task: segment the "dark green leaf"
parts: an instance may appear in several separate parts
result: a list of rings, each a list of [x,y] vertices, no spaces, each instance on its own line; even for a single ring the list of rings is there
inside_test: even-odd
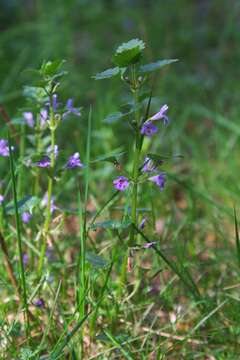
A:
[[[175,62],[179,60],[177,59],[171,59],[167,60],[160,60],[156,62],[143,65],[139,67],[139,72],[144,73],[149,73],[158,70],[163,67],[167,65]]]
[[[93,163],[103,161],[113,162],[118,161],[118,158],[122,156],[125,152],[121,151],[122,149],[123,148],[119,148],[114,151],[111,151],[111,152],[107,154],[101,155],[91,162]]]
[[[119,74],[120,70],[120,68],[118,67],[113,67],[115,68],[111,68],[104,71],[100,73],[97,73],[94,77],[95,80],[99,80],[111,78]]]
[[[108,123],[109,124],[113,123],[117,121],[126,115],[127,114],[123,114],[122,112],[114,112],[116,113],[109,114],[103,121],[104,123]]]
[[[113,60],[114,64],[120,67],[126,67],[132,64],[133,64],[137,63],[140,59],[142,55],[142,53],[145,47],[145,45],[143,41],[138,39],[133,39],[126,43],[124,43],[118,47],[113,57]]]

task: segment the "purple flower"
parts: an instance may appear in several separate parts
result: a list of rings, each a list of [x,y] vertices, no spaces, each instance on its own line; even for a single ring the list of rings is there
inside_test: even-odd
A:
[[[8,141],[3,139],[0,139],[0,155],[4,157],[8,157],[9,155],[9,148]],[[13,145],[11,148],[12,152],[14,149]]]
[[[144,217],[139,225],[139,229],[142,230],[144,229],[145,225],[147,219],[145,218]]]
[[[153,121],[163,119],[164,123],[164,125],[167,125],[169,123],[169,119],[166,114],[166,113],[168,109],[168,105],[164,104],[166,105],[164,105],[160,108],[159,112],[158,112],[149,119]]]
[[[44,156],[41,160],[36,163],[36,166],[42,168],[49,168],[51,164],[51,161],[49,157],[48,156]]]
[[[54,148],[54,154],[55,160],[57,158],[58,154],[58,145],[55,145]],[[51,154],[52,150],[51,144],[47,149],[47,153],[50,154]]]
[[[80,156],[78,152],[75,153],[71,156],[69,158],[66,165],[65,166],[66,168],[71,169],[78,167],[82,168],[83,166],[83,165],[80,160]]]
[[[44,308],[45,304],[44,300],[41,298],[37,299],[32,303],[37,307],[42,308]]]
[[[49,247],[51,246],[47,247],[45,254],[49,261],[53,261],[54,259],[54,252],[53,247]]]
[[[144,135],[151,137],[153,135],[157,132],[157,127],[150,121],[145,122],[142,126],[141,130],[141,134]]]
[[[113,181],[114,186],[117,190],[122,191],[124,191],[129,185],[129,181],[126,177],[122,176],[119,176],[118,178]]]
[[[48,195],[46,192],[42,200],[42,206],[47,207],[48,203]],[[52,214],[57,208],[54,202],[54,198],[52,196],[51,201],[51,205],[50,210]]]
[[[26,223],[28,223],[30,220],[32,216],[29,212],[23,212],[21,217],[23,222]]]
[[[142,172],[151,172],[155,170],[156,169],[156,165],[154,163],[149,157],[145,157],[144,164],[142,168]]]
[[[64,118],[70,114],[72,113],[73,114],[80,117],[81,113],[78,108],[73,107],[73,99],[68,99],[66,105],[66,107],[67,111],[63,114],[63,118]]]
[[[28,262],[29,262],[29,258],[27,254],[25,252],[23,255],[23,262],[24,266],[27,266]]]
[[[57,94],[53,94],[52,99],[52,103],[53,111],[56,112],[57,111],[58,103],[57,96],[58,98]]]
[[[48,117],[48,111],[46,109],[42,109],[41,111],[40,109],[40,126],[42,129],[45,125]]]
[[[4,196],[0,194],[0,206],[2,204],[4,200]]]
[[[163,190],[165,185],[166,177],[165,173],[161,173],[157,175],[149,178],[148,180],[152,181],[153,182],[158,186],[159,186],[159,187],[161,191]]]
[[[31,112],[25,112],[24,111],[23,116],[28,126],[32,128],[34,127],[34,120],[33,113]]]
[[[145,249],[151,248],[151,247],[157,243],[158,242],[148,242],[150,243],[145,243],[142,247]]]

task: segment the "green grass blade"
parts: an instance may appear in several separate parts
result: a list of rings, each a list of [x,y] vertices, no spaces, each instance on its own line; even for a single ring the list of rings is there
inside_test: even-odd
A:
[[[134,359],[130,354],[129,352],[125,350],[125,349],[121,344],[108,330],[104,330],[103,332],[108,338],[116,348],[120,349],[119,350],[126,359],[130,360],[134,360]]]
[[[29,334],[29,315],[27,297],[27,292],[25,275],[23,259],[22,241],[21,232],[21,226],[19,213],[18,208],[18,203],[17,190],[15,174],[14,163],[13,153],[12,149],[11,140],[9,134],[8,135],[9,148],[10,168],[12,184],[12,188],[14,204],[15,216],[17,236],[18,253],[19,259],[20,275],[21,293],[25,316],[25,322],[26,336],[28,340]]]
[[[202,301],[201,296],[201,295],[195,283],[194,283],[192,278],[191,279],[190,283],[188,278],[188,281],[182,271],[180,271],[176,265],[166,257],[162,251],[158,249],[155,245],[151,245],[154,250],[162,259],[172,270],[178,276],[185,286],[190,292],[197,302]],[[151,242],[143,232],[134,224],[131,225],[134,226],[134,227],[137,233],[139,233],[142,237],[147,243],[151,243]],[[194,285],[193,287],[192,281]]]
[[[235,230],[235,236],[236,248],[237,258],[239,266],[240,268],[240,242],[238,226],[237,216],[235,206],[234,208],[234,214]]]

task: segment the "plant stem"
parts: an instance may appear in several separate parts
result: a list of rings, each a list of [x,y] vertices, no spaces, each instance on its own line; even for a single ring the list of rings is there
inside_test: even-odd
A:
[[[27,298],[27,293],[25,276],[23,260],[22,242],[21,233],[21,227],[19,214],[18,209],[18,202],[17,195],[16,182],[14,168],[13,155],[11,145],[10,136],[8,136],[9,145],[10,165],[12,184],[14,203],[15,213],[16,225],[17,235],[18,253],[19,257],[20,273],[21,290],[21,294],[23,298],[23,302],[25,317],[25,322],[26,336],[28,340],[29,334],[29,326],[30,328],[29,319],[29,314]]]
[[[140,130],[140,115],[138,109],[138,105],[139,101],[138,96],[138,87],[135,68],[133,65],[132,71],[133,91],[135,110],[135,121],[136,125],[135,142],[134,154],[133,165],[132,175],[133,187],[131,207],[131,222],[137,226],[137,216],[138,196],[138,184],[139,168],[139,164],[141,153],[142,144]],[[135,239],[135,231],[134,227],[131,227],[129,242],[129,247],[133,246]]]
[[[55,162],[55,155],[54,151],[55,143],[55,129],[56,131],[54,124],[54,113],[52,108],[51,109],[50,116],[50,120],[51,142],[51,162],[50,171],[51,173],[48,179],[47,203],[46,215],[45,222],[43,228],[43,240],[41,248],[39,263],[38,269],[39,277],[42,275],[42,272],[44,261],[47,245],[47,241],[51,219],[51,206],[53,187],[53,181]]]

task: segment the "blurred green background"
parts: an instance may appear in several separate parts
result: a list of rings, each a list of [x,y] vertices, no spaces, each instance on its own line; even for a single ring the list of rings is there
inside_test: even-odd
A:
[[[160,97],[160,103],[167,102],[170,107],[170,116],[173,122],[166,135],[161,137],[161,151],[184,154],[185,158],[182,167],[191,167],[191,178],[194,187],[218,200],[222,197],[230,205],[239,198],[240,191],[237,175],[239,163],[239,118],[240,32],[240,2],[236,0],[138,0],[83,0],[33,1],[1,0],[0,27],[0,99],[11,116],[19,115],[25,103],[22,93],[23,85],[29,85],[30,79],[23,70],[38,67],[43,60],[62,58],[66,60],[66,68],[69,72],[62,88],[63,97],[74,97],[76,104],[88,111],[89,105],[93,104],[95,137],[101,140],[95,142],[93,152],[97,154],[106,152],[125,144],[132,146],[131,137],[126,137],[126,128],[120,124],[113,124],[112,128],[102,122],[105,116],[112,112],[119,110],[119,105],[124,97],[124,87],[116,80],[95,81],[92,77],[95,73],[111,66],[111,56],[117,45],[137,36],[147,42],[146,62],[167,58],[179,58],[179,63],[170,66],[158,74],[154,95]],[[78,120],[72,132],[73,120],[62,127],[64,135],[67,130],[72,139],[79,143],[79,133],[76,129],[77,123],[84,133],[85,120]],[[59,143],[64,143],[65,139],[59,133]]]

